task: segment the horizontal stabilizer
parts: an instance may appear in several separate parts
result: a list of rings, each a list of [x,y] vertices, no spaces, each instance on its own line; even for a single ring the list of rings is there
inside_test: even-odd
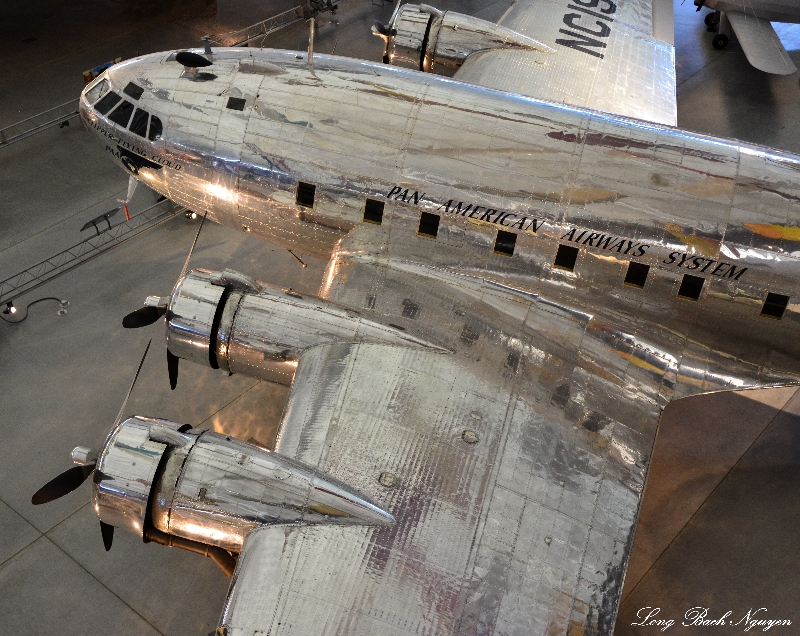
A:
[[[766,20],[760,20],[751,15],[738,12],[727,12],[727,16],[745,54],[751,65],[760,70],[768,73],[784,75],[794,73],[797,69],[783,46],[771,23]]]

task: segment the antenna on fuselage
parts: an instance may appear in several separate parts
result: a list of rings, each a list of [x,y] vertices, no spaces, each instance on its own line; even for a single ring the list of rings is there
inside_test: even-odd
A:
[[[309,23],[310,21],[310,32],[308,50],[308,64],[311,68],[313,65],[313,52],[316,23],[315,17],[311,17]]]
[[[189,51],[180,51],[175,56],[175,60],[184,66],[186,73],[191,77],[198,78],[197,69],[212,65],[212,62],[205,57],[196,53]]]

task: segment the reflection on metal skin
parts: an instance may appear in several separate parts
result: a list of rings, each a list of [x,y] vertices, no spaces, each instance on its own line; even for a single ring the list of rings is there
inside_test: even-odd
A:
[[[115,161],[124,149],[149,159],[137,174],[161,193],[230,227],[287,247],[332,256],[319,299],[257,284],[230,273],[189,272],[171,298],[167,331],[169,351],[201,363],[293,384],[280,431],[279,452],[312,468],[274,473],[275,458],[211,436],[179,445],[165,430],[113,452],[121,475],[103,484],[101,513],[139,532],[147,483],[159,494],[151,510],[154,525],[235,547],[247,529],[270,518],[296,518],[299,491],[315,492],[316,470],[345,481],[399,519],[393,528],[257,528],[251,563],[239,576],[254,587],[232,587],[233,624],[267,631],[272,619],[302,631],[374,631],[378,613],[400,634],[438,631],[611,634],[660,413],[668,402],[703,392],[794,384],[800,377],[800,159],[789,154],[607,114],[521,97],[391,66],[316,55],[313,72],[291,52],[250,49],[214,50],[214,81],[190,82],[165,54],[144,57],[107,71],[111,91],[136,81],[146,89],[139,102],[165,122],[163,139],[147,142],[114,125],[82,96],[81,115]],[[325,494],[302,518],[318,519],[342,507]],[[781,319],[761,315],[769,292],[788,299]],[[281,586],[273,585],[276,560],[259,560],[263,543],[287,563]],[[285,74],[241,73],[241,60],[280,65]],[[266,471],[284,506],[262,492],[250,472]],[[678,293],[687,274],[703,281],[696,299]],[[315,185],[313,208],[297,203],[297,184]],[[419,232],[422,212],[439,217],[436,236]],[[632,264],[649,268],[643,285],[625,283]],[[513,254],[497,249],[501,231],[514,236]],[[383,210],[379,220],[365,218],[367,198]],[[563,247],[575,256],[569,267],[555,260]],[[243,112],[225,107],[230,95],[245,101]],[[111,490],[135,476],[131,494]],[[147,452],[164,453],[155,474]],[[464,444],[467,429],[481,441]]]
[[[99,456],[94,479],[93,499],[96,512],[103,522],[130,530],[145,539],[158,540],[158,535],[148,536],[148,523],[161,532],[233,552],[240,551],[246,534],[258,525],[291,524],[385,525],[394,523],[393,516],[343,482],[327,475],[304,463],[247,443],[208,431],[197,430],[168,421],[135,416],[127,419],[111,432]]]
[[[241,274],[229,271],[213,273],[194,269],[176,284],[167,316],[167,344],[170,351],[177,356],[233,373],[241,373],[287,385],[291,384],[300,355],[309,348],[336,341],[357,342],[378,342],[392,345],[435,350],[444,353],[449,351],[406,332],[405,328],[368,319],[358,312],[312,296],[301,295],[292,291],[257,284]]]
[[[150,440],[150,427],[174,427],[175,431],[179,426],[160,420],[146,420],[139,418],[129,418],[110,433],[99,456],[94,475],[93,502],[95,510],[101,521],[113,526],[126,528],[139,536],[143,536],[150,493],[158,466],[167,445]]]
[[[469,55],[481,51],[507,48],[525,51],[554,52],[550,47],[502,26],[474,17],[449,11],[443,12],[426,5],[405,4],[399,7],[385,33],[372,31],[386,41],[384,58],[394,65],[452,77]]]

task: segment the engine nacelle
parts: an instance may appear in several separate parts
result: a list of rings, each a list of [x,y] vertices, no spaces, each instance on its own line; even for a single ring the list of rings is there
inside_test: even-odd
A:
[[[408,4],[398,7],[388,27],[378,24],[373,27],[373,33],[385,40],[384,62],[399,66],[452,77],[470,55],[483,50],[508,48],[542,52],[554,52],[550,47],[502,26],[470,16],[449,11],[443,12],[428,5],[417,5]]]
[[[242,274],[227,270],[223,272],[192,270],[178,282],[169,303],[166,316],[168,350],[175,356],[234,373],[240,373],[287,385],[291,385],[300,355],[311,347],[336,341],[370,342],[447,351],[408,334],[401,327],[387,325],[365,318],[357,312],[316,297],[299,294],[293,291],[262,285]]]
[[[144,539],[203,552],[198,546],[211,546],[232,553],[240,551],[247,533],[257,526],[269,524],[331,524],[390,525],[394,523],[392,515],[346,484],[310,466],[266,449],[209,431],[194,429],[164,420],[136,416],[124,420],[110,432],[98,457],[93,480],[93,503],[100,520],[109,525],[126,528]]]

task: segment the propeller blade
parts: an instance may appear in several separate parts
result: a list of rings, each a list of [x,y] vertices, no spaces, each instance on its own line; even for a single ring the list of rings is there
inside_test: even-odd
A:
[[[166,313],[166,307],[157,307],[145,306],[126,315],[123,319],[122,323],[123,327],[128,329],[137,328],[148,326],[154,323],[162,316]]]
[[[167,348],[167,361],[169,380],[171,389],[173,390],[176,388],[178,376],[178,370],[179,358],[173,354]]]
[[[182,270],[178,278],[178,281],[183,278],[188,268],[189,263],[191,256],[199,238],[205,220],[207,215],[207,209],[202,218],[196,234],[186,259],[183,266]],[[177,287],[177,281],[176,284]]]
[[[95,467],[95,462],[80,466],[73,467],[65,471],[40,488],[31,498],[31,504],[38,505],[48,503],[65,495],[77,489],[91,474]]]
[[[148,343],[148,344],[142,357],[132,382],[112,428],[116,428],[121,419],[129,398],[132,392],[142,367],[152,341],[152,338]]]
[[[112,525],[105,523],[101,520],[100,525],[103,543],[106,551],[108,552],[111,548],[113,542],[114,528]]]

